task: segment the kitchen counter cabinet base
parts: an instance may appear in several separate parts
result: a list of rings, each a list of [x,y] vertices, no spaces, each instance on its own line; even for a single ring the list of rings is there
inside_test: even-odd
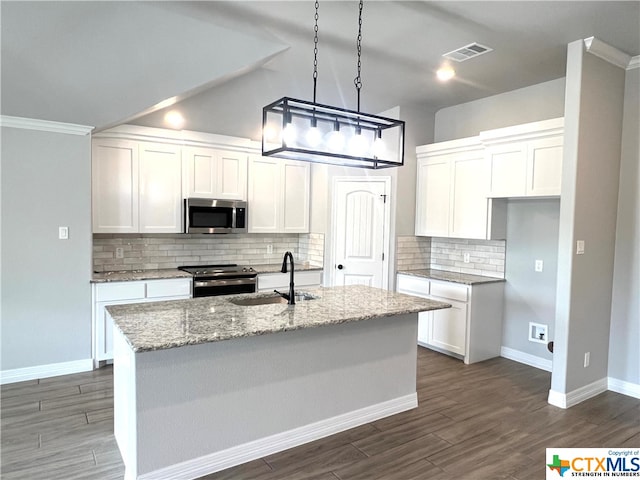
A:
[[[463,283],[430,279],[424,276],[423,271],[418,271],[420,275],[397,274],[397,291],[403,293],[448,303],[453,307],[449,309],[428,311],[419,313],[418,341],[419,345],[460,359],[469,364],[501,356],[504,290],[504,281],[500,279],[489,279],[483,282],[478,280],[475,276],[461,274]],[[457,274],[443,274],[455,278]],[[436,271],[433,275],[443,275]]]
[[[114,362],[115,434],[126,468],[125,479],[172,478],[196,478],[274,453],[416,407],[416,357],[417,313],[358,322],[248,337],[169,349],[135,353],[117,328],[114,340]]]

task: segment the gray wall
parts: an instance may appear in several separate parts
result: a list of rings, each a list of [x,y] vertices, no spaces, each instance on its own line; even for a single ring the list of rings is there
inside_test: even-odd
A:
[[[609,376],[624,381],[640,384],[640,201],[640,142],[638,134],[640,130],[640,67],[626,72],[619,192],[611,321],[611,330],[609,346]]]
[[[1,155],[1,221],[2,225],[1,276],[1,369],[6,370],[87,359],[91,359],[91,314],[90,269],[91,262],[90,179],[90,137],[2,127]],[[58,240],[58,226],[69,226],[69,241]]]
[[[478,100],[439,110],[436,114],[434,138],[436,142],[451,140],[478,135],[480,131],[560,117],[564,116],[564,100],[565,78],[554,80]]]
[[[625,71],[584,51],[584,41],[569,43],[568,50],[565,113],[565,126],[562,189],[558,259],[559,264],[558,273],[555,345],[551,393],[565,394],[607,377],[615,237],[617,210]],[[575,255],[576,240],[585,240],[585,255]],[[590,367],[583,368],[585,352],[590,352]]]
[[[503,333],[503,346],[549,360],[552,358],[545,344],[528,341],[529,322],[548,324],[548,339],[552,340],[554,335],[559,217],[560,199],[509,199],[507,209],[506,276]],[[543,272],[534,272],[535,260],[544,260]]]

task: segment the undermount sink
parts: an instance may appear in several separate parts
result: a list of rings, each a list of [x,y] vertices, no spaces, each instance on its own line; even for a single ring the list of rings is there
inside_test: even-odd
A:
[[[269,296],[248,298],[237,298],[229,301],[232,303],[239,306],[250,306],[274,304],[287,304],[288,300],[278,294],[273,296]],[[316,299],[317,297],[305,292],[300,292],[295,294],[295,303]]]

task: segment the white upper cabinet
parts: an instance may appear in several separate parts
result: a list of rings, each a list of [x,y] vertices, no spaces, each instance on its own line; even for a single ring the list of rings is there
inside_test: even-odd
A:
[[[498,238],[504,235],[503,229],[491,228],[495,221],[492,217],[490,209],[492,202],[487,199],[487,169],[484,148],[475,137],[418,147],[417,152],[416,235],[429,236],[485,239]]]
[[[138,228],[138,144],[132,141],[116,139],[94,139],[92,143],[92,213],[93,233],[138,233]]]
[[[249,233],[307,233],[309,229],[310,177],[310,167],[308,163],[260,156],[252,156],[249,162],[249,182],[248,201]]]
[[[486,148],[490,179],[488,195],[493,198],[504,197],[560,196],[563,149],[563,118],[560,118],[499,129],[480,133],[480,137]]]
[[[180,148],[174,145],[132,141],[121,139],[107,139],[99,138],[92,141],[92,212],[94,233],[177,233],[181,232],[182,165]]]
[[[279,200],[280,188],[280,170],[279,166],[280,160],[266,157],[252,156],[249,163],[248,220],[248,229],[250,233],[277,232],[281,224],[282,209]]]
[[[487,174],[486,163],[483,152],[479,150],[471,150],[457,155],[452,159],[451,166],[452,175],[451,210],[449,228],[449,236],[460,238],[474,238],[485,239],[491,236],[487,229],[488,221],[488,201],[486,197]]]
[[[563,155],[563,135],[556,135],[551,137],[534,140],[528,143],[528,155],[526,196],[557,196],[561,194],[562,163]]]
[[[236,200],[247,200],[247,153],[208,148],[198,147],[183,147],[183,158],[185,170],[185,189],[187,197]]]
[[[139,232],[144,233],[180,233],[182,229],[182,194],[181,183],[182,163],[180,146],[142,142],[139,146]]]
[[[286,233],[305,233],[309,232],[310,200],[310,164],[305,162],[297,162],[287,160],[283,162],[281,169],[282,218],[282,231]]]
[[[450,183],[451,171],[449,154],[440,155],[436,153],[418,158],[417,169],[417,189],[416,220],[415,235],[443,237],[448,236],[449,230],[450,192],[451,188]]]
[[[176,131],[128,125],[123,125],[95,135],[92,139],[92,209],[94,233],[180,233],[183,229],[182,213],[184,197],[197,197],[217,199],[247,200],[247,167],[250,140],[198,132]]]

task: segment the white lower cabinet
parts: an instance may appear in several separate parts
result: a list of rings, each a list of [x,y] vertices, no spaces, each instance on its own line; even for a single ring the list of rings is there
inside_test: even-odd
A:
[[[257,291],[272,291],[275,289],[288,289],[289,287],[290,273],[265,273],[263,274],[259,274],[257,280]],[[294,274],[294,281],[296,290],[302,287],[308,287],[321,286],[323,270],[311,270],[309,271],[296,271]]]
[[[473,363],[499,356],[502,340],[502,327],[504,286],[503,282],[495,282],[467,285],[429,279],[410,275],[397,274],[397,292],[436,300],[451,304],[451,308],[419,313],[418,344],[428,348],[460,358],[467,364]]]
[[[167,279],[140,281],[97,283],[92,284],[93,308],[93,356],[95,367],[100,361],[113,360],[113,324],[106,311],[106,306],[157,301],[191,298],[191,278],[181,278],[179,279]]]

